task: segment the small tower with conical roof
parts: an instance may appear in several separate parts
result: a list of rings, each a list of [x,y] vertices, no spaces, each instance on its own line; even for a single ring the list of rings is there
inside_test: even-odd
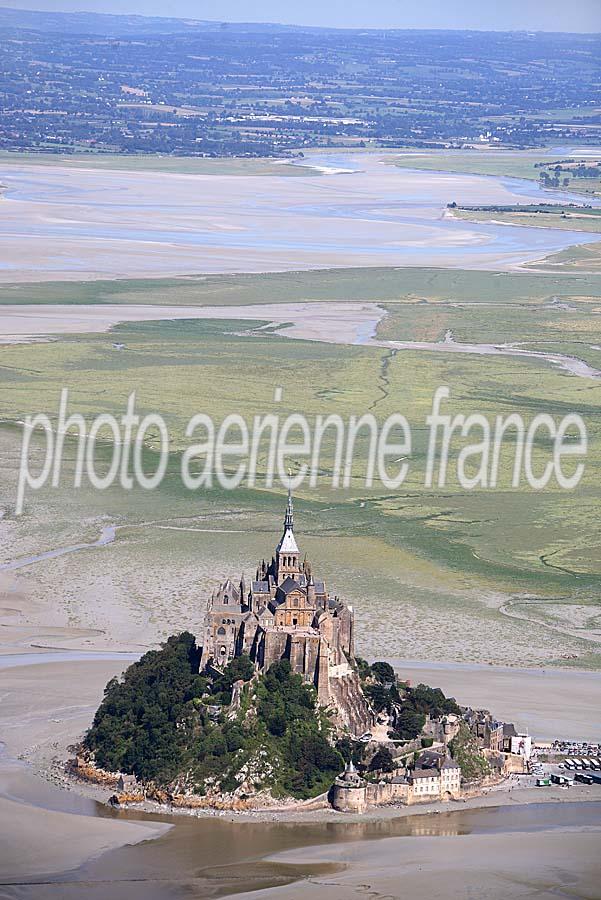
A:
[[[332,804],[335,809],[342,812],[363,813],[367,807],[367,785],[365,781],[359,774],[351,758],[346,765],[343,773],[335,780],[332,791]]]

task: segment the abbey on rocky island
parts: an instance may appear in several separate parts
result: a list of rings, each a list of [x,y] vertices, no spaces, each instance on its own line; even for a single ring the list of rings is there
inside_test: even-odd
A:
[[[354,616],[352,608],[343,601],[328,594],[324,581],[315,579],[306,557],[302,563],[294,532],[293,502],[289,491],[282,536],[270,563],[262,561],[249,588],[243,575],[237,585],[228,579],[210,599],[207,609],[202,664],[222,668],[235,657],[246,653],[255,664],[257,671],[266,671],[277,660],[288,659],[294,672],[316,688],[319,704],[331,710],[334,723],[339,729],[358,735],[370,729],[374,723],[374,715],[364,695],[354,665]]]

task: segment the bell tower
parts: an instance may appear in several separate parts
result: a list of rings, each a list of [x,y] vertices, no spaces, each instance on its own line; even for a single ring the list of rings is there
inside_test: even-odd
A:
[[[287,504],[284,522],[284,529],[282,537],[276,549],[277,584],[280,585],[285,579],[289,577],[297,579],[300,574],[300,567],[299,563],[300,553],[294,535],[293,503],[290,489],[289,488]]]

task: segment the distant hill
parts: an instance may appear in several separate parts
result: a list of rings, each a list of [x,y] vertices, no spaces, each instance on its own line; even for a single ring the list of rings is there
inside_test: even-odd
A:
[[[31,152],[149,154],[223,157],[290,156],[314,147],[363,146],[375,141],[386,147],[440,147],[491,144],[518,147],[600,142],[599,88],[601,51],[599,36],[458,31],[317,29],[269,24],[224,23],[185,19],[87,13],[53,13],[0,8],[0,32],[4,72],[0,92],[0,149]]]
[[[0,7],[0,28],[28,29],[43,32],[51,32],[59,34],[100,35],[111,37],[146,36],[166,34],[187,34],[228,32],[244,34],[251,33],[309,31],[324,32],[329,29],[323,29],[271,23],[228,23],[216,21],[120,14],[116,15],[87,12],[51,12]]]

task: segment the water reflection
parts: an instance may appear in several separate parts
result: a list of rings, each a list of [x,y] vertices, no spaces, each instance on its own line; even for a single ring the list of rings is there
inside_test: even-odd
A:
[[[174,827],[157,840],[110,852],[71,873],[39,880],[36,884],[5,887],[2,896],[15,900],[80,900],[83,890],[88,900],[104,900],[108,897],[124,900],[184,900],[191,898],[217,898],[240,892],[284,885],[310,875],[336,872],[339,867],[331,864],[292,865],[268,861],[266,857],[288,850],[317,845],[392,837],[438,837],[490,833],[527,832],[596,825],[601,821],[601,802],[549,803],[472,810],[456,809],[445,812],[375,820],[289,823],[279,822],[229,821],[220,817],[151,816],[157,820],[170,822]],[[96,811],[101,815],[111,815],[130,820],[143,819],[145,814],[133,811],[114,813],[99,805]]]

